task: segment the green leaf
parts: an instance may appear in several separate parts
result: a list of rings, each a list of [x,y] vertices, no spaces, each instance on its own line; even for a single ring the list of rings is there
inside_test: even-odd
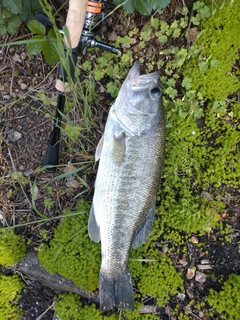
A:
[[[45,25],[44,27],[40,22],[39,22],[35,20],[32,20],[28,22],[28,27],[32,32],[38,34],[36,35],[40,35],[44,36],[44,35],[46,31]]]
[[[191,87],[192,83],[192,79],[188,77],[184,77],[183,81],[182,82],[182,86],[186,88],[188,91]]]
[[[152,10],[152,8],[149,3],[145,0],[136,0],[134,1],[135,3],[135,8],[143,15],[150,15]]]
[[[33,55],[41,53],[43,44],[44,42],[41,41],[37,42],[36,41],[32,42],[29,41],[27,45],[29,53]],[[33,39],[34,40],[43,40],[43,36],[39,35],[34,35],[36,36],[33,36],[31,40]]]
[[[7,29],[5,25],[0,25],[0,35],[4,35],[7,31]]]
[[[59,59],[59,54],[56,46],[56,42],[52,39],[50,39],[43,42],[42,46],[42,50],[45,58],[49,64],[55,64]]]
[[[219,65],[219,61],[216,59],[212,59],[211,62],[211,66],[214,66],[215,67]]]
[[[156,10],[157,9],[161,9],[166,7],[170,2],[170,0],[148,0],[149,4],[151,5],[152,9]]]
[[[16,33],[17,30],[21,24],[21,19],[16,15],[14,16],[12,16],[9,20],[8,18],[7,32],[12,35]]]
[[[2,0],[2,4],[4,8],[8,9],[12,14],[17,14],[21,13],[22,9],[22,1],[20,0]]]

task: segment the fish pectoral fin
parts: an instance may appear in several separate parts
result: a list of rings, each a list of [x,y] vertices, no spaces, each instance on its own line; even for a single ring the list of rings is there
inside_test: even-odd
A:
[[[100,140],[97,146],[95,154],[95,162],[96,162],[100,159],[104,143],[104,135],[103,135]]]
[[[125,133],[123,130],[122,132],[118,132],[114,134],[113,152],[113,158],[117,164],[121,164],[123,161],[125,157],[126,142],[125,141]]]
[[[138,229],[136,232],[135,236],[132,243],[132,247],[135,249],[139,248],[140,246],[146,242],[149,238],[151,233],[154,220],[155,213],[156,209],[156,199],[155,199],[144,222],[142,224]]]
[[[95,216],[94,210],[92,205],[90,212],[88,223],[88,232],[89,236],[93,241],[98,242],[101,240],[100,233],[100,229],[97,223]]]

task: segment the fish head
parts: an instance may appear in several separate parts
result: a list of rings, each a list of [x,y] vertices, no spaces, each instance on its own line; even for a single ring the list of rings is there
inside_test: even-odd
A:
[[[158,72],[142,75],[140,73],[140,64],[137,60],[130,70],[120,90],[117,98],[115,102],[115,112],[119,123],[129,135],[140,135],[149,130],[153,130],[159,123],[162,114],[163,117],[162,92],[160,84],[160,78]]]

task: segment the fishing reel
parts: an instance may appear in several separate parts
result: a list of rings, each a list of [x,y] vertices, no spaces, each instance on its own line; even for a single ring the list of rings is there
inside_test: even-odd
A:
[[[68,50],[65,48],[66,55],[68,58],[70,69],[70,74],[72,79],[74,78],[75,68],[77,60],[77,56],[81,54],[85,55],[88,48],[97,47],[115,54],[121,55],[121,51],[114,47],[95,40],[94,38],[99,32],[101,28],[105,14],[105,6],[107,2],[106,0],[100,2],[97,0],[92,0],[88,2],[86,10],[85,19],[82,32],[78,46],[74,48],[72,48],[72,52],[70,56]],[[52,27],[53,25],[52,23],[46,15],[42,13],[38,13],[36,16],[36,20],[43,24],[43,25]],[[64,82],[68,82],[67,71],[59,65],[58,72],[58,79]],[[63,29],[59,28],[60,33],[64,34]]]

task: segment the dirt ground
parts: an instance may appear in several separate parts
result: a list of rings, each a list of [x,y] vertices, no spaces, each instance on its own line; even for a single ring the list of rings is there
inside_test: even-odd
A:
[[[57,95],[55,89],[56,66],[47,64],[42,55],[29,57],[25,45],[2,47],[0,53],[0,70],[1,74],[0,85],[0,169],[2,181],[0,192],[0,222],[2,226],[17,224],[23,220],[27,222],[40,218],[35,210],[35,205],[40,212],[46,210],[44,204],[44,185],[55,175],[43,172],[36,174],[36,169],[41,167],[48,143],[52,125],[50,114],[55,112]],[[187,273],[188,268],[195,265],[201,265],[202,260],[206,260],[214,269],[216,275],[225,279],[232,273],[240,274],[240,198],[238,193],[234,201],[230,201],[227,206],[227,216],[223,223],[233,228],[230,236],[232,241],[222,246],[222,235],[216,231],[211,237],[203,236],[188,243],[188,251],[186,256],[172,256],[174,266],[181,268]],[[53,306],[53,297],[60,292],[49,288],[33,278],[26,276],[22,276],[25,284],[19,304],[24,313],[22,320],[57,320]],[[171,312],[177,303],[184,311],[190,299],[202,301],[207,294],[210,288],[219,289],[220,285],[215,279],[209,278],[201,282],[185,277],[184,284],[188,297],[177,296],[171,298],[167,307],[157,309],[160,319],[175,319]],[[62,214],[64,208],[74,208],[76,201],[75,197],[79,192],[83,192],[85,198],[91,201],[96,168],[92,165],[82,174],[82,178],[87,180],[88,188],[80,184],[77,189],[69,188],[69,192],[61,194],[54,190],[55,201],[52,207],[48,211],[48,218]],[[89,144],[89,159],[93,159],[94,149],[101,134],[107,114],[106,110],[113,101],[107,94],[103,103],[96,112],[96,119],[98,119],[101,130],[94,129],[93,139]],[[122,13],[121,9],[111,17],[107,19],[103,27],[102,42],[106,42],[114,31],[118,35],[123,35],[127,33],[126,27],[121,24],[121,19],[117,19]],[[60,149],[60,164],[79,162],[86,160],[86,156],[78,149],[69,150],[67,145],[63,142]],[[42,241],[41,237],[33,226],[17,228],[17,232],[32,240],[32,248],[37,247]],[[163,14],[168,22],[176,18],[178,8],[182,6],[182,1],[171,1],[171,6],[163,10]],[[41,189],[35,191],[41,193],[36,196],[36,204],[32,202],[31,188],[37,175]],[[130,21],[137,26],[143,25],[150,18],[142,17],[137,13],[133,13]],[[54,220],[45,224],[46,233],[51,236],[53,227],[59,222]],[[22,26],[14,40],[23,38],[29,31],[26,26]],[[65,182],[58,180],[53,183],[55,190],[61,190],[66,189]],[[200,312],[192,315],[192,319],[222,319],[220,318],[205,318]],[[64,22],[66,12],[62,8],[58,17],[60,23]],[[4,36],[0,42],[11,42],[14,37]],[[5,274],[9,274],[13,271],[1,267],[0,271]],[[9,172],[21,173],[21,177],[15,179]],[[197,248],[194,241],[204,242],[204,247]],[[29,178],[32,184],[24,184],[24,177]],[[75,117],[80,117],[76,110],[71,114]],[[186,260],[186,265],[178,263]],[[55,1],[54,6],[58,7],[59,3]],[[186,4],[191,8],[191,1]],[[45,98],[41,99],[42,92]],[[88,144],[87,139],[83,144]]]

